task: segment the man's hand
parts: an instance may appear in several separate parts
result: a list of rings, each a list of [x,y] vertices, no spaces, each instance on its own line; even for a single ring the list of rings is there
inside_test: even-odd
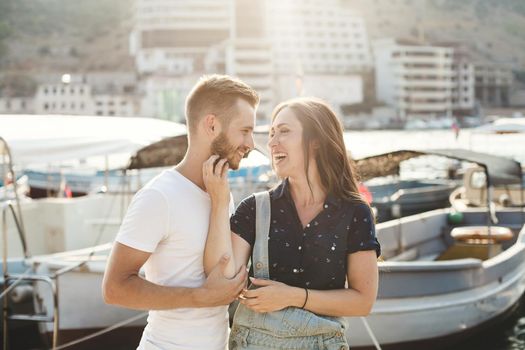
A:
[[[212,202],[219,203],[229,203],[230,199],[230,192],[228,180],[228,172],[229,166],[226,159],[219,159],[219,155],[212,155],[207,161],[203,163],[203,178],[206,189],[212,200]]]
[[[203,306],[211,307],[210,306],[228,305],[236,299],[242,291],[246,284],[247,276],[246,266],[241,266],[240,268],[232,279],[228,279],[223,275],[231,256],[223,256],[208,276],[206,281],[200,290],[199,296]]]

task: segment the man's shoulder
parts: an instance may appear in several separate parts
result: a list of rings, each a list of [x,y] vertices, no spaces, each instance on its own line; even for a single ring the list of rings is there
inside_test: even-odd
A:
[[[157,175],[146,183],[143,187],[143,189],[150,189],[157,190],[163,192],[167,189],[171,188],[179,182],[177,177],[175,175],[173,170],[167,169],[169,170],[164,170]]]

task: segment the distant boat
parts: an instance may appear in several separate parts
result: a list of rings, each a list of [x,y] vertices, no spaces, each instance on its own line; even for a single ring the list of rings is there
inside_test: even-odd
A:
[[[477,127],[472,130],[473,133],[481,133],[504,134],[508,134],[525,133],[525,118],[500,118],[490,123]]]
[[[460,183],[453,179],[399,179],[400,163],[419,156],[427,156],[433,154],[414,150],[399,150],[356,160],[357,171],[361,179],[365,184],[372,195],[371,206],[376,209],[378,222],[382,222],[435,209],[442,208],[449,206],[449,195]]]

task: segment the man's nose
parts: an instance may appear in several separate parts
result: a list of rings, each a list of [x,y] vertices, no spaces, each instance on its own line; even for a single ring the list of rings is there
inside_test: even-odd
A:
[[[248,136],[247,142],[245,143],[245,147],[249,148],[249,150],[253,150],[255,147],[255,145],[253,135],[249,135],[251,136]]]

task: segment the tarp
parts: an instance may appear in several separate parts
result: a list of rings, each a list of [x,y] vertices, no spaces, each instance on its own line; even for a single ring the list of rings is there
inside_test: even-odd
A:
[[[27,165],[42,164],[72,160],[84,159],[97,156],[105,156],[113,154],[126,154],[130,156],[140,149],[150,144],[165,138],[187,133],[185,125],[168,121],[150,118],[77,116],[55,115],[0,115],[0,138],[6,142],[10,150],[13,163],[22,167]],[[0,141],[0,155],[4,154],[5,150],[4,143]]]
[[[483,167],[486,171],[491,185],[498,185],[518,183],[522,183],[522,172],[520,163],[511,159],[463,149],[431,149],[427,150],[400,150],[377,155],[360,159],[356,161],[356,167],[362,181],[372,178],[382,176],[393,175],[398,171],[400,162],[414,157],[425,155],[435,155],[442,156],[453,159],[475,163]]]
[[[141,169],[155,167],[162,167],[175,165],[181,161],[185,154],[188,146],[187,137],[186,133],[181,135],[164,139],[149,145],[139,150],[130,158],[130,162],[127,169]],[[258,137],[263,135],[261,134],[254,133],[255,149],[259,151],[264,157],[268,158],[268,153],[266,143],[267,136],[265,133],[263,137],[264,141],[259,141]],[[262,162],[262,158],[258,157],[258,163],[266,163],[269,164],[269,158],[264,162]],[[246,160],[240,164],[247,164]],[[257,164],[250,164],[253,166]]]

